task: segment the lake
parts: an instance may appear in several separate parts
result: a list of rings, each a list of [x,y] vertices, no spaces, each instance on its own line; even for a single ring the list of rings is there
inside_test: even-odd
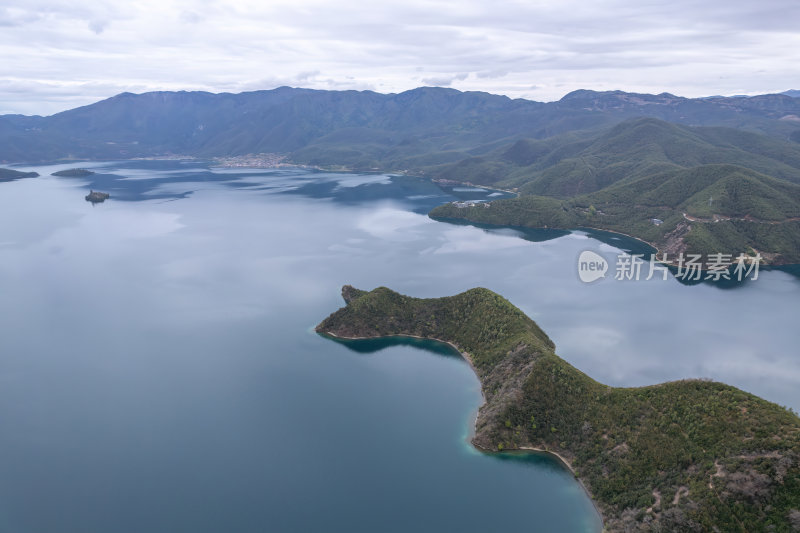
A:
[[[425,213],[446,201],[494,199],[503,194],[469,187],[442,188],[424,179],[403,176],[338,174],[299,169],[214,169],[204,161],[120,161],[16,168],[37,171],[43,176],[0,184],[0,455],[0,530],[17,533],[264,532],[484,532],[489,531],[598,532],[601,522],[581,487],[559,463],[547,455],[481,454],[467,442],[480,398],[479,381],[460,357],[436,343],[371,341],[350,346],[315,335],[312,327],[343,304],[339,291],[344,283],[368,290],[381,285],[418,297],[445,296],[481,285],[502,294],[537,321],[555,341],[559,355],[601,382],[630,387],[689,377],[705,377],[726,382],[800,410],[800,360],[796,308],[800,295],[800,278],[784,271],[762,271],[758,279],[732,289],[705,283],[691,286],[669,280],[580,282],[575,264],[581,251],[592,250],[609,259],[640,244],[617,235],[559,231],[484,228],[431,220]],[[78,165],[98,172],[85,178],[55,178],[49,173]],[[90,189],[111,193],[111,199],[95,205],[83,200]]]

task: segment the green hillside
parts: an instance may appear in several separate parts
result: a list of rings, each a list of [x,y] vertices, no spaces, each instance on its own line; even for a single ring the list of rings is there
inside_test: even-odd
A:
[[[748,132],[727,128],[690,128],[651,118],[638,118],[621,123],[590,139],[580,139],[577,133],[542,141],[524,140],[480,157],[466,159],[456,164],[433,169],[431,173],[437,177],[508,188],[518,188],[522,193],[562,197],[569,197],[593,192],[622,181],[629,181],[666,171],[712,164],[733,164],[778,178],[800,183],[800,145]]]
[[[435,299],[410,298],[382,287],[367,293],[345,286],[343,292],[347,305],[317,325],[317,332],[347,338],[405,335],[436,339],[453,344],[470,360],[480,380],[486,402],[480,409],[473,443],[484,450],[509,450],[529,447],[554,451],[567,460],[599,506],[609,531],[791,531],[790,517],[800,509],[800,419],[790,411],[735,388],[711,381],[687,380],[637,388],[615,388],[600,384],[556,356],[551,339],[532,321],[503,297],[485,289],[473,289],[455,296]]]
[[[458,181],[519,189],[520,197],[491,202],[490,207],[460,208],[452,204],[441,206],[430,212],[435,218],[454,218],[490,224],[561,228],[590,227],[621,232],[643,239],[663,251],[706,254],[715,253],[734,254],[760,252],[768,263],[800,263],[800,147],[751,133],[721,128],[688,128],[650,119],[640,119],[622,123],[589,140],[552,139],[547,142],[523,140],[483,158],[472,158],[439,169],[435,175]],[[656,226],[654,218],[664,222]]]

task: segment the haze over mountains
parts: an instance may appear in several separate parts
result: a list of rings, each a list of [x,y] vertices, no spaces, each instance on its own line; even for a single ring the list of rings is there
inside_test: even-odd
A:
[[[397,94],[348,91],[323,91],[283,87],[272,90],[241,93],[159,92],[140,94],[124,93],[96,103],[46,117],[13,115],[0,116],[0,161],[11,163],[77,158],[120,158],[176,154],[208,157],[270,152],[288,153],[293,161],[318,165],[343,165],[351,168],[416,169],[459,160],[523,138],[541,139],[570,132],[601,129],[631,117],[648,116],[686,125],[738,127],[784,140],[800,140],[800,100],[786,94],[749,97],[690,99],[667,94],[649,95],[620,92],[574,91],[557,102],[543,103],[477,92],[462,92],[452,89],[424,87]]]

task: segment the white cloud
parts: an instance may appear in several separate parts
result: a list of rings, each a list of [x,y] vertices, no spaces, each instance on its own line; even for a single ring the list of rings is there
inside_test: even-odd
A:
[[[466,79],[469,75],[468,73],[457,74],[448,76],[425,78],[420,79],[424,85],[433,86],[447,87],[451,85],[457,81],[462,81]]]
[[[103,0],[4,0],[0,13],[0,54],[0,87],[12,85],[23,90],[10,93],[0,92],[0,112],[50,113],[125,91],[192,89],[223,91],[266,89],[285,84],[323,89],[372,89],[382,92],[398,92],[423,84],[450,86],[463,90],[477,90],[550,101],[576,88],[617,89],[698,96],[712,94],[755,93],[789,89],[797,85],[796,66],[800,61],[800,37],[794,22],[800,19],[800,5],[795,0],[671,2],[605,0],[591,3],[574,0],[517,2],[392,0],[385,2],[354,1],[334,3],[319,0],[271,1],[144,0],[128,4]]]

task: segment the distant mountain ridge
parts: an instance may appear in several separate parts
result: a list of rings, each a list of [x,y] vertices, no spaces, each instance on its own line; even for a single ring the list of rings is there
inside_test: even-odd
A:
[[[123,93],[102,101],[46,117],[14,115],[0,116],[0,161],[8,163],[66,159],[101,159],[178,154],[207,157],[269,152],[288,153],[293,161],[317,165],[339,165],[351,168],[422,169],[432,165],[457,161],[474,152],[484,152],[504,143],[524,138],[542,139],[577,131],[602,129],[632,117],[647,116],[682,124],[738,127],[784,139],[800,138],[800,100],[786,94],[739,98],[690,99],[667,94],[652,95],[621,92],[574,91],[557,102],[542,103],[479,92],[463,92],[445,88],[423,87],[396,94],[384,94],[368,91],[327,91],[284,87],[271,90],[240,93],[175,92]]]

